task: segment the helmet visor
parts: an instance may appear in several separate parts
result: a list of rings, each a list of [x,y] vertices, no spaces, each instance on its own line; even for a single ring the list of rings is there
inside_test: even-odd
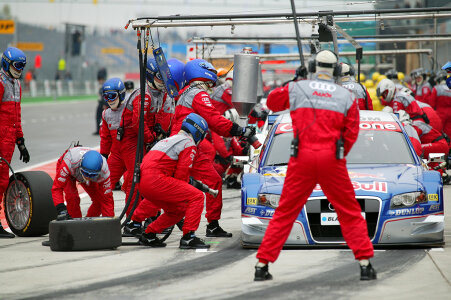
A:
[[[26,63],[20,61],[16,61],[12,63],[12,65],[15,69],[19,71],[24,69],[24,68],[26,64]]]
[[[98,177],[99,173],[98,171],[89,170],[82,168],[80,168],[80,171],[83,177],[87,179],[92,180],[96,179]]]
[[[115,91],[108,91],[103,93],[103,97],[106,102],[110,102],[116,100],[116,99],[119,95],[119,93]]]

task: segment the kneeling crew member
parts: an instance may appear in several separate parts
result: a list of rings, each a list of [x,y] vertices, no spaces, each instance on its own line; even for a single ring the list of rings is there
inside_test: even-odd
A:
[[[204,139],[208,129],[207,122],[197,114],[191,113],[184,119],[179,133],[157,143],[144,157],[141,167],[141,183],[139,189],[145,201],[149,201],[156,207],[161,207],[165,212],[148,226],[139,239],[142,244],[153,247],[162,247],[167,246],[155,235],[174,225],[185,216],[183,227],[183,236],[180,241],[180,248],[187,249],[210,248],[202,240],[195,236],[194,232],[198,229],[205,199],[205,194],[188,183],[191,169],[197,150],[197,145]],[[141,222],[144,220],[136,220],[135,213],[131,219],[135,222]]]

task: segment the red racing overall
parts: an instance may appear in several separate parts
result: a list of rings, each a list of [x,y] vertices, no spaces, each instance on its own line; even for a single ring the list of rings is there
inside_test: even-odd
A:
[[[130,97],[121,103],[117,110],[113,110],[109,107],[102,113],[102,123],[100,131],[101,142],[100,145],[100,153],[103,155],[108,155],[108,163],[111,173],[111,182],[114,187],[123,174],[124,176],[124,183],[123,187],[126,194],[126,201],[128,199],[132,184],[133,174],[137,144],[139,125],[139,117],[141,98],[139,90],[136,90]],[[148,144],[152,142],[154,138],[154,134],[149,129],[145,120],[144,133],[144,143]],[[146,120],[150,100],[150,96],[146,93],[144,117]],[[122,141],[117,140],[117,131],[120,126],[124,130]],[[137,189],[135,189],[132,201],[134,201]],[[131,209],[132,205],[130,205],[127,211],[127,215]]]
[[[451,89],[448,88],[444,82],[443,84],[437,85],[433,88],[431,95],[429,97],[429,103],[432,108],[435,109],[442,121],[443,127],[443,131],[449,136],[451,136]]]
[[[141,177],[140,192],[144,198],[140,205],[150,201],[154,207],[161,207],[165,212],[155,221],[150,224],[145,231],[147,233],[159,233],[178,222],[185,216],[183,228],[183,234],[197,230],[199,225],[203,208],[204,194],[193,186],[188,184],[191,169],[196,152],[196,147],[192,137],[183,132],[161,141],[156,144],[144,158],[141,167]],[[142,222],[136,218],[139,214],[140,208],[139,206],[132,218],[135,221]]]
[[[346,166],[346,159],[336,159],[336,142],[341,136],[344,141],[344,155],[346,156],[357,138],[359,130],[359,111],[355,96],[345,88],[334,84],[332,80],[326,80],[317,78],[313,80],[305,80],[294,82],[276,89],[268,96],[267,105],[272,111],[281,111],[290,108],[294,135],[299,138],[299,149],[297,157],[291,157],[289,162],[285,181],[278,208],[269,224],[257,254],[257,259],[275,262],[292,228],[294,222],[298,216],[315,186],[319,183],[328,200],[336,210],[344,238],[357,260],[368,259],[373,256],[373,246],[368,236],[367,225],[361,214],[361,208],[355,198],[355,193]],[[318,76],[325,76],[321,72]]]
[[[187,115],[193,112],[198,114],[207,121],[209,129],[223,136],[231,136],[231,132],[233,124],[230,120],[224,118],[212,104],[208,93],[198,88],[188,86],[180,91],[181,96],[177,102],[174,119],[171,131],[171,135],[177,134],[180,131],[183,121]],[[195,159],[191,173],[195,180],[199,180],[213,189],[218,190],[218,196],[214,197],[208,193],[206,196],[206,218],[209,223],[220,219],[222,207],[222,179],[216,171],[213,165],[213,160],[210,155],[211,149],[211,145],[205,139],[198,145],[198,154]]]
[[[19,80],[9,77],[1,68],[0,73],[0,157],[2,157],[10,163],[13,155],[17,139],[23,137],[21,122],[21,85]],[[2,206],[2,199],[9,182],[9,168],[6,163],[0,160],[0,211]]]
[[[373,105],[372,100],[366,88],[361,84],[357,82],[350,76],[343,76],[342,79],[342,86],[353,92],[357,99],[359,108],[361,110],[373,110]]]
[[[66,151],[58,160],[56,168],[56,174],[52,188],[52,196],[55,207],[59,204],[63,204],[65,199],[67,204],[67,211],[72,218],[81,218],[82,214],[80,208],[80,199],[76,185],[79,182],[92,200],[92,204],[88,210],[87,217],[92,217],[101,215],[110,217],[114,216],[114,204],[110,178],[110,172],[105,158],[103,158],[103,165],[98,177],[94,180],[86,182],[80,172],[80,167],[83,154],[93,149],[85,147],[75,147]],[[63,196],[63,191],[65,196]]]

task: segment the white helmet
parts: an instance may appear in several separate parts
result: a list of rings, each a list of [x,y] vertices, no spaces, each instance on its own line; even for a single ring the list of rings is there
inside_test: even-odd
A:
[[[380,99],[382,104],[387,105],[392,101],[394,96],[395,90],[396,89],[395,85],[391,80],[387,79],[382,79],[377,86],[376,90],[377,94],[377,95]]]
[[[338,61],[337,57],[332,51],[328,50],[322,50],[316,55],[314,63],[316,64],[315,72],[322,71],[324,71],[330,73],[330,74],[335,76],[339,76],[341,74],[334,74],[334,69],[336,69]]]
[[[224,112],[224,117],[229,120],[235,123],[240,119],[240,117],[238,113],[235,108],[233,108]]]
[[[355,73],[354,68],[350,65],[346,63],[341,63],[341,76],[354,76]]]

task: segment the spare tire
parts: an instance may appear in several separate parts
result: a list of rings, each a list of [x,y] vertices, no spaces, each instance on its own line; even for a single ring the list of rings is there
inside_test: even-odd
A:
[[[86,217],[84,218],[80,218],[61,221],[51,221],[49,227],[49,234],[50,246],[52,251],[72,251],[89,250],[110,249],[114,249],[118,247],[122,244],[121,227],[120,219],[116,217]]]
[[[47,173],[40,171],[28,171],[16,173],[17,183],[14,179],[14,175],[10,177],[4,200],[5,214],[8,225],[12,232],[17,235],[23,237],[46,235],[49,231],[49,221],[56,219],[56,210],[52,200],[51,189],[53,184],[53,180]]]

